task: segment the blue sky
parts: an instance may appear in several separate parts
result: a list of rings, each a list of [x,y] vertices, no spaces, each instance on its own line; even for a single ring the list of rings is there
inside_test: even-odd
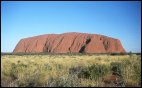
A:
[[[72,32],[78,32],[89,33],[105,35],[107,36],[116,38],[120,40],[123,46],[128,53],[129,51],[136,52],[141,52],[141,2],[137,1],[125,1],[127,2],[121,1],[99,1],[66,1],[44,1],[36,1],[18,1],[2,1],[1,6],[1,52],[12,52],[19,40],[23,38],[35,36],[45,34],[54,33],[61,34],[59,33]]]

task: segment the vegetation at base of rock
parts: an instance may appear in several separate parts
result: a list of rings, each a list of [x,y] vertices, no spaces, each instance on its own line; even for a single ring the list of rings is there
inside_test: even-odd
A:
[[[141,55],[132,54],[130,55],[114,55],[116,56],[110,55],[82,55],[71,55],[65,54],[61,55],[57,54],[59,55],[2,55],[1,60],[1,86],[4,87],[55,87],[101,87],[105,86],[102,80],[105,76],[110,74],[113,72],[120,74],[125,87],[140,87],[141,85]],[[110,85],[113,86],[115,85]]]
[[[72,52],[66,53],[51,53],[47,52],[33,53],[21,53],[23,52],[19,53],[8,53],[2,52],[1,55],[16,55],[20,56],[25,55],[78,55],[76,56],[81,55],[109,55],[113,56],[117,55],[115,56],[120,55],[135,55],[133,54],[137,55],[141,55],[141,53],[134,53],[130,52],[120,53],[84,53],[86,52],[82,53],[70,53]]]

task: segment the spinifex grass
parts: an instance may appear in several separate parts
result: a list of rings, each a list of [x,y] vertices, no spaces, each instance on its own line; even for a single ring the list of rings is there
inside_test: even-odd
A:
[[[136,87],[141,86],[141,56],[139,55],[125,55],[121,56],[99,55],[100,56],[92,55],[24,55],[20,56],[14,55],[3,55],[1,58],[1,85],[4,86],[18,86],[16,87],[24,86],[28,87],[41,86],[68,87],[73,87],[80,86],[78,87],[89,86],[99,87],[103,86],[102,78],[108,74],[110,74],[112,70],[112,68],[117,68],[113,70],[119,71],[123,78],[123,79],[125,86],[127,86]]]

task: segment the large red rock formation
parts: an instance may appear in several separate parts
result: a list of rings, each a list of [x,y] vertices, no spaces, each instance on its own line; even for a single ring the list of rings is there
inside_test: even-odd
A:
[[[125,51],[122,46],[120,40],[116,39],[101,35],[95,34],[79,33],[73,32],[69,32],[71,33],[55,34],[49,34],[43,35],[27,38],[21,39],[17,45],[13,52],[29,52],[33,53],[42,52],[61,53],[66,53],[70,52],[77,53],[106,53],[110,52],[110,53],[114,52],[116,53],[125,52]]]

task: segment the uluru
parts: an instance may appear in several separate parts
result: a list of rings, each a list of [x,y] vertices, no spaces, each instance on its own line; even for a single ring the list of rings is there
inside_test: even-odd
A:
[[[13,51],[15,53],[20,53],[18,52],[27,53],[38,53],[42,52],[57,53],[120,53],[125,52],[125,51],[119,39],[117,39],[113,38],[98,34],[79,33],[77,32],[67,32],[69,33],[57,34],[48,34],[42,35],[26,38],[21,39]]]

